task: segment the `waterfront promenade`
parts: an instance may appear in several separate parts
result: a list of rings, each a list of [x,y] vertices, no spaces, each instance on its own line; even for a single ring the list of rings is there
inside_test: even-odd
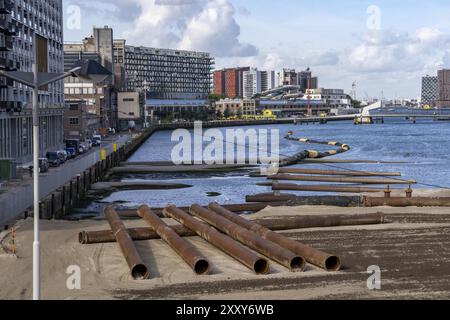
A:
[[[30,178],[22,181],[10,182],[6,186],[0,189],[0,226],[12,223],[28,208],[33,205],[33,180]],[[100,161],[100,148],[94,148],[87,153],[69,161],[57,168],[51,168],[49,172],[40,175],[40,197],[41,199],[72,179],[73,178],[99,161]],[[113,152],[113,143],[116,142],[119,147],[123,145],[130,139],[129,135],[124,135],[120,136],[106,138],[102,146],[109,154]]]

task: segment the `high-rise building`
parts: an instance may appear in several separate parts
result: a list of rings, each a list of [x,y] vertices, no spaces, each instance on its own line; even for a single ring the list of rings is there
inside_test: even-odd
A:
[[[216,70],[214,73],[214,93],[218,94],[230,99],[242,98],[244,94],[244,72],[250,71],[250,67],[243,67],[241,68],[232,68],[220,70]]]
[[[440,107],[450,107],[450,70],[448,69],[438,70],[438,74],[439,96],[439,101],[437,102],[437,106]]]
[[[214,60],[209,53],[166,49],[158,49],[154,48],[126,46],[125,51],[125,67],[127,79],[127,89],[130,91],[144,91],[148,99],[206,99],[211,91],[211,70]]]
[[[253,98],[256,94],[261,92],[262,90],[262,72],[255,68],[253,68],[248,71],[243,72],[243,96],[245,99],[249,99]]]
[[[424,105],[426,104],[431,105],[435,103],[439,98],[439,84],[438,77],[436,76],[431,76],[427,75],[427,76],[422,77],[421,101]]]
[[[115,82],[116,88],[120,91],[127,91],[126,71],[125,66],[125,52],[126,40],[121,39],[113,40],[114,58],[114,66]]]
[[[261,92],[263,92],[276,88],[276,76],[275,71],[261,71]]]
[[[295,86],[299,85],[299,81],[298,74],[295,69],[283,69],[282,71],[278,73],[278,85],[281,86],[288,86],[295,85]]]
[[[308,89],[318,89],[318,78],[312,76],[312,73],[309,68],[305,71],[303,71],[299,72],[298,77],[299,81],[300,91],[305,93]]]
[[[114,46],[113,33],[113,29],[106,26],[103,28],[94,28],[93,33],[93,42],[95,46],[95,51],[99,53],[101,58],[101,64],[108,70],[112,73],[114,73]]]
[[[34,1],[12,0],[1,0],[0,5],[0,70],[31,72],[33,64],[37,63],[40,72],[47,72],[62,73],[64,68],[63,53],[63,17],[62,0],[46,0]],[[32,90],[26,86],[0,77],[0,158],[13,158],[20,162],[29,162],[32,158]],[[46,151],[59,147],[63,141],[63,121],[64,101],[63,80],[42,88],[39,92],[40,141],[40,150],[43,156]]]

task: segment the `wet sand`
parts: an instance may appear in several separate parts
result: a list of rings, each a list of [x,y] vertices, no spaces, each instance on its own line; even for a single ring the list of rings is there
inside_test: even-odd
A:
[[[84,230],[97,230],[110,229],[105,221],[41,221],[42,269],[42,297],[48,299],[279,299],[450,299],[450,210],[446,208],[360,208],[308,207],[290,208],[268,208],[250,217],[253,218],[301,214],[354,214],[384,211],[391,223],[382,225],[322,228],[287,231],[283,233],[314,247],[340,256],[344,267],[340,272],[328,273],[309,264],[305,272],[293,273],[271,261],[271,273],[267,275],[256,275],[236,261],[197,237],[187,238],[210,259],[213,265],[213,275],[198,276],[161,240],[135,242],[138,250],[150,270],[151,279],[143,281],[132,281],[125,259],[116,243],[88,245],[78,244],[78,232]],[[0,299],[30,299],[32,292],[32,259],[33,219],[21,221],[16,225],[17,258],[6,253],[10,244],[10,233],[1,233],[0,266]],[[382,271],[381,279],[382,290],[370,291],[365,284],[368,278],[367,268],[372,265],[378,265]],[[66,286],[68,275],[65,270],[73,264],[81,268],[81,290],[68,290]],[[144,222],[137,220],[124,222],[130,227],[146,226]],[[431,196],[448,196],[448,192],[423,192]]]

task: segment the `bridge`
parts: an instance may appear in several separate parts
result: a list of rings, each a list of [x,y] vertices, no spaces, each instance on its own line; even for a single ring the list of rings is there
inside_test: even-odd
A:
[[[419,119],[432,119],[436,121],[450,121],[450,113],[446,114],[442,113],[437,113],[431,110],[430,111],[418,110],[414,112],[388,113],[384,110],[381,102],[377,102],[373,104],[363,108],[359,114],[355,114],[332,116],[317,117],[295,118],[293,123],[325,123],[335,121],[354,121],[355,124],[372,124],[378,122],[384,122],[384,119],[389,118],[398,118],[412,121],[414,124]],[[380,112],[374,112],[378,110]]]

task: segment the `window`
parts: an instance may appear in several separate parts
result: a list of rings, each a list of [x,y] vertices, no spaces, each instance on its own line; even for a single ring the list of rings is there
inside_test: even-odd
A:
[[[125,98],[124,97],[123,102],[134,102],[135,101],[134,98]]]
[[[69,120],[69,124],[72,125],[78,125],[79,123],[79,118],[77,117],[70,117]]]
[[[73,103],[69,104],[69,109],[75,111],[79,110],[78,109],[78,104],[76,103]]]

